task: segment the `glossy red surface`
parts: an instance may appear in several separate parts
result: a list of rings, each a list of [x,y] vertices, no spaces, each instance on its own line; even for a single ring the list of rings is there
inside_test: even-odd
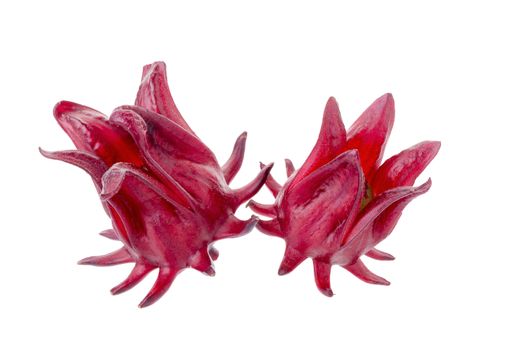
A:
[[[88,107],[65,101],[58,103],[54,110],[56,120],[73,141],[78,150],[54,152],[40,151],[45,157],[64,161],[82,168],[92,177],[105,209],[111,219],[113,228],[102,232],[103,236],[122,242],[123,247],[106,255],[84,258],[79,264],[105,266],[133,262],[134,267],[127,279],[111,290],[112,294],[119,294],[135,286],[152,270],[159,269],[155,284],[139,306],[144,307],[156,302],[168,289],[179,272],[190,267],[211,276],[215,274],[213,260],[218,259],[218,252],[212,245],[216,240],[243,235],[251,230],[257,221],[255,216],[245,221],[236,218],[234,214],[237,208],[256,193],[264,183],[273,165],[265,166],[253,181],[240,189],[231,189],[228,185],[241,167],[245,147],[246,133],[241,134],[236,142],[230,159],[221,167],[212,151],[197,137],[182,117],[174,103],[168,87],[165,64],[157,62],[144,67],[142,78],[135,105],[118,107],[109,117]]]
[[[374,247],[391,233],[398,221],[404,208],[416,197],[428,191],[431,185],[430,179],[420,186],[412,187],[416,179],[436,155],[440,147],[440,142],[427,141],[416,145],[390,158],[381,165],[383,152],[394,122],[394,100],[390,94],[386,94],[375,101],[346,132],[344,127],[336,100],[332,96],[327,102],[318,141],[301,168],[296,171],[291,162],[286,160],[288,180],[282,187],[270,174],[265,183],[276,198],[275,203],[271,205],[251,201],[247,204],[255,213],[271,217],[271,221],[259,221],[256,226],[266,234],[283,238],[286,243],[285,255],[279,268],[279,275],[289,273],[307,258],[313,259],[315,279],[318,289],[327,296],[334,295],[330,286],[330,273],[332,265],[339,265],[367,283],[389,285],[388,281],[370,272],[359,258],[364,255],[379,260],[394,260],[393,256]]]

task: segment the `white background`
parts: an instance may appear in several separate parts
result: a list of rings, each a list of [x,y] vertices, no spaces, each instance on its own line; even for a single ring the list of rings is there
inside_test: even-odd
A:
[[[120,3],[35,1],[0,4],[1,185],[0,349],[54,348],[59,349],[213,349],[363,349],[524,348],[524,271],[523,180],[525,65],[524,43],[525,21],[520,2],[502,1],[385,1],[253,2],[211,1]],[[154,306],[141,310],[135,307],[153,284],[154,273],[132,290],[120,296],[111,296],[108,290],[126,277],[131,266],[100,268],[75,265],[81,257],[113,251],[119,245],[96,235],[110,226],[88,176],[76,167],[40,157],[37,146],[50,150],[72,149],[72,144],[52,117],[52,106],[63,98],[109,113],[119,105],[133,103],[143,64],[164,59],[175,101],[190,125],[223,162],[228,157],[236,137],[244,130],[249,131],[245,162],[233,186],[241,186],[258,172],[258,161],[276,161],[273,176],[284,181],[283,157],[291,157],[299,166],[315,144],[326,98],[337,97],[347,127],[376,97],[391,91],[396,101],[396,121],[386,153],[387,157],[422,140],[442,140],[442,150],[417,183],[431,176],[434,184],[430,192],[411,203],[393,234],[379,246],[397,257],[393,262],[366,261],[372,270],[393,282],[390,287],[367,285],[337,266],[332,273],[333,298],[326,298],[316,290],[309,260],[287,277],[276,276],[284,248],[283,241],[254,232],[242,238],[217,243],[221,256],[216,263],[217,276],[212,279],[190,269],[180,274],[167,294]],[[265,189],[255,197],[265,203],[272,199]],[[237,215],[247,218],[251,213],[242,207]]]

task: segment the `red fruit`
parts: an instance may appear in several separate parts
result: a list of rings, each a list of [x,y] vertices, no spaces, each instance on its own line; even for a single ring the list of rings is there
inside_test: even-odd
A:
[[[55,118],[72,140],[78,150],[55,152],[40,151],[45,157],[64,161],[82,168],[92,177],[105,209],[112,221],[113,230],[102,231],[101,235],[123,242],[123,247],[107,255],[91,257],[81,260],[80,264],[104,266],[131,262],[135,265],[128,278],[111,290],[114,295],[123,292],[138,284],[152,269],[159,268],[159,274],[154,286],[139,306],[144,307],[152,304],[163,295],[181,270],[191,267],[211,276],[215,274],[212,261],[218,258],[218,253],[211,243],[220,239],[239,236],[251,230],[257,221],[256,216],[244,221],[234,217],[236,209],[257,192],[266,180],[272,165],[265,167],[253,181],[240,189],[232,190],[228,185],[241,167],[247,134],[241,134],[236,142],[230,159],[221,168],[212,152],[194,133],[183,119],[174,103],[168,88],[164,63],[157,62],[144,67],[143,77],[134,106],[123,106],[116,109],[109,118],[93,109],[67,101],[59,102],[54,109]]]
[[[330,272],[332,264],[340,265],[367,283],[389,285],[388,281],[370,272],[359,258],[363,255],[380,260],[394,260],[393,256],[374,247],[391,233],[401,215],[402,211],[411,200],[428,191],[431,185],[430,179],[421,186],[411,187],[417,178],[438,152],[441,143],[428,141],[418,144],[392,157],[381,165],[381,158],[394,121],[394,102],[391,94],[386,94],[373,103],[346,132],[340,114],[336,99],[330,98],[327,103],[318,140],[302,167],[296,172],[290,160],[286,160],[288,180],[282,187],[270,175],[265,183],[277,199],[273,205],[264,205],[251,201],[247,204],[257,213],[274,218],[269,221],[259,221],[256,226],[266,234],[283,238],[286,243],[285,255],[279,269],[279,275],[289,273],[307,258],[313,259],[315,277],[318,289],[327,296],[333,295],[330,285]]]

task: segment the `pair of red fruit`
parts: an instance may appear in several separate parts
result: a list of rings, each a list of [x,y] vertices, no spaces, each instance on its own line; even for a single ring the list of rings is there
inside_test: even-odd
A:
[[[416,179],[438,152],[441,143],[425,141],[399,153],[381,164],[382,154],[394,122],[394,101],[390,94],[379,97],[346,132],[335,98],[330,98],[327,103],[318,140],[303,166],[296,171],[290,160],[286,160],[288,180],[281,186],[270,175],[272,164],[264,166],[254,180],[239,189],[230,189],[229,184],[241,167],[246,141],[246,132],[240,135],[227,162],[220,167],[214,154],[195,134],[182,117],[173,101],[168,87],[165,63],[157,62],[144,67],[141,84],[134,105],[117,107],[109,117],[91,108],[67,101],[58,102],[54,110],[55,118],[74,143],[77,150],[53,152],[40,151],[45,157],[61,160],[82,168],[92,177],[106,212],[111,219],[113,228],[102,232],[102,236],[121,241],[123,247],[107,255],[85,258],[78,263],[101,266],[134,263],[131,274],[110,292],[119,294],[135,286],[151,271],[158,268],[158,278],[139,306],[144,307],[153,304],[166,292],[179,272],[189,266],[210,276],[215,274],[213,263],[218,257],[218,251],[212,246],[215,241],[247,234],[255,225],[263,233],[283,238],[286,243],[285,255],[279,269],[279,275],[289,273],[308,257],[313,259],[316,286],[324,295],[333,296],[330,284],[331,265],[340,265],[365,282],[388,285],[389,282],[369,271],[360,259],[362,255],[381,260],[393,260],[393,256],[373,248],[391,233],[407,204],[416,197],[428,191],[431,185],[430,179],[419,187],[412,187]],[[257,193],[265,182],[275,197],[275,204],[260,204],[250,200],[248,206],[256,213],[270,217],[269,221],[259,220],[255,215],[244,221],[234,217],[235,210]]]

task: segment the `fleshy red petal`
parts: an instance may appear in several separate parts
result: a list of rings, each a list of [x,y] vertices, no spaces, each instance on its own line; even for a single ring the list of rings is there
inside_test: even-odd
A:
[[[169,183],[177,182],[196,199],[205,203],[211,200],[210,196],[214,193],[218,196],[217,192],[224,193],[227,184],[222,176],[221,170],[213,153],[196,137],[168,119],[156,113],[134,106],[123,106],[115,110],[110,117],[111,121],[121,126],[130,133],[139,147],[146,162],[156,174]]]
[[[345,130],[337,103],[334,97],[330,97],[326,104],[321,127],[317,142],[310,154],[289,185],[289,190],[309,174],[330,161],[340,153],[345,144]]]
[[[135,106],[121,106],[113,111],[109,120],[122,127],[129,132],[135,141],[142,146],[141,150],[145,150],[155,154],[160,153],[165,158],[168,152],[175,160],[180,161],[186,160],[196,163],[218,168],[218,164],[214,155],[208,147],[192,134],[188,132],[177,124],[157,113]],[[170,163],[166,159],[162,159],[163,163]],[[172,168],[174,164],[170,164]]]
[[[391,94],[385,94],[372,103],[353,124],[349,129],[347,133],[347,142],[346,149],[357,149],[366,178],[370,182],[375,171],[379,167],[387,140],[393,127],[395,111],[394,102],[393,98]]]
[[[115,208],[123,222],[131,244],[137,246],[137,251],[147,251],[154,247],[162,247],[164,242],[170,241],[168,238],[183,237],[183,241],[190,241],[194,235],[198,236],[206,228],[198,226],[202,224],[192,211],[187,209],[176,199],[171,197],[163,187],[157,183],[142,170],[123,163],[118,163],[107,171],[102,180],[103,186],[101,197]],[[183,244],[179,242],[180,246],[174,248],[179,252],[185,251]],[[162,250],[158,252],[158,258],[163,257],[168,251]],[[146,235],[149,243],[144,240]]]
[[[356,150],[351,150],[340,155],[332,161],[318,169],[296,184],[294,188],[283,197],[282,206],[281,225],[285,233],[287,242],[294,247],[300,245],[309,249],[314,255],[317,250],[321,251],[333,249],[333,245],[340,244],[342,228],[347,220],[352,222],[357,214],[364,190],[364,177],[359,164],[359,160]]]
[[[160,114],[166,117],[176,123],[187,131],[193,134],[194,133],[183,118],[175,104],[171,95],[167,80],[166,67],[165,62],[155,62],[143,67],[142,80],[135,101],[135,105],[139,106]]]
[[[400,214],[401,210],[413,199],[429,190],[431,186],[431,181],[430,179],[419,187],[398,187],[385,192],[374,198],[366,208],[359,215],[353,227],[345,236],[342,249],[335,255],[334,260],[338,263],[344,265],[352,263],[360,256],[368,251],[385,238],[391,231],[384,229],[388,227],[393,229],[392,221],[388,219],[393,216],[387,212],[390,210]],[[384,214],[386,220],[385,227],[378,231],[374,229],[375,224],[381,221],[381,214]]]
[[[195,253],[208,246],[212,239],[212,235],[201,218],[185,208],[164,189],[143,171],[130,165],[119,163],[108,170],[102,178],[103,188],[101,195],[115,210],[125,229],[131,248],[137,255],[138,261],[150,265],[159,267],[159,276],[154,286],[140,306],[147,306],[154,302],[166,291],[178,272],[187,267]]]
[[[103,187],[101,193],[101,198],[105,200],[111,198],[119,192],[127,177],[131,176],[145,184],[159,196],[174,206],[180,209],[194,210],[195,204],[192,198],[182,189],[177,192],[172,189],[165,186],[160,182],[139,168],[127,163],[117,163],[110,168],[103,176]]]
[[[95,154],[100,158],[109,166],[117,162],[126,162],[131,163],[137,166],[142,166],[143,163],[139,156],[139,152],[130,136],[126,132],[111,124],[104,114],[88,107],[68,101],[61,101],[55,105],[54,111],[54,115],[57,121],[74,143],[77,149]]]
[[[372,182],[372,189],[375,196],[385,191],[395,187],[408,186],[412,186],[417,178],[434,158],[440,149],[441,143],[434,141],[424,141],[405,150],[385,161],[379,168],[376,173]]]
[[[372,226],[372,235],[376,241],[380,241],[387,237],[391,233],[395,227],[400,218],[405,207],[415,198],[425,192],[420,191],[404,198],[390,206],[375,219]]]

